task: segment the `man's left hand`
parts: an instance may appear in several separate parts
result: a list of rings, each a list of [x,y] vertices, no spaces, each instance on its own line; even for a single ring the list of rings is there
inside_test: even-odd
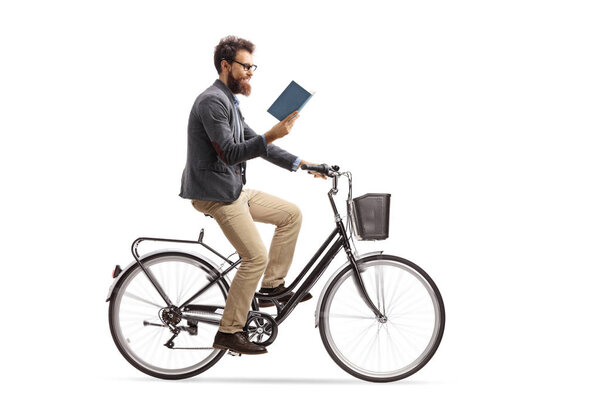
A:
[[[314,178],[318,178],[327,179],[327,176],[317,172],[313,171],[310,171],[308,172],[314,176]],[[300,168],[303,165],[318,165],[320,164],[308,162],[302,160],[299,165]]]

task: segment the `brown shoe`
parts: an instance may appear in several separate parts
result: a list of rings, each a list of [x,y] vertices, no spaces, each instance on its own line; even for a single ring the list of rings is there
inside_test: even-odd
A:
[[[252,355],[255,354],[264,354],[268,352],[265,347],[254,343],[249,340],[247,332],[243,331],[234,333],[225,333],[218,331],[214,339],[213,348],[225,350],[230,350],[242,354]]]
[[[284,286],[284,284],[280,284],[277,288],[261,288],[259,292],[260,294],[271,295],[275,295],[281,293],[286,290],[287,290]],[[275,305],[271,300],[262,299],[258,299],[259,307],[270,307]],[[294,294],[293,290],[292,292],[281,297],[276,300],[285,305],[289,301]],[[311,293],[307,293],[300,299],[300,303],[311,299],[312,297]]]

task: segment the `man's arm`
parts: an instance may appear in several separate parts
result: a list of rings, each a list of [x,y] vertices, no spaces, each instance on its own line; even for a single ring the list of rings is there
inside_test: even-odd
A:
[[[266,156],[268,151],[266,141],[261,137],[256,136],[241,143],[234,143],[233,137],[233,133],[229,124],[229,114],[226,107],[217,96],[206,99],[198,104],[196,111],[215,150],[220,158],[225,164],[232,165],[260,156]]]
[[[298,168],[302,160],[298,157],[273,144],[266,144],[267,142],[265,135],[257,135],[244,121],[243,125],[244,131],[244,138],[246,141],[251,140],[257,140],[254,138],[261,138],[264,142],[267,148],[267,153],[261,156],[262,158],[282,168],[292,171],[296,171]]]

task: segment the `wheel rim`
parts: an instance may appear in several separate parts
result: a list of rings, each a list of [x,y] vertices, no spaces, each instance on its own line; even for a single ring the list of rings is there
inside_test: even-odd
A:
[[[384,260],[374,260],[360,264],[361,276],[369,295],[374,303],[387,317],[379,321],[361,298],[351,268],[333,283],[324,305],[323,325],[325,337],[335,357],[355,373],[372,378],[396,378],[410,375],[424,364],[436,349],[442,329],[442,307],[434,290],[426,279],[413,268],[398,261]]]
[[[197,336],[183,330],[174,341],[176,347],[207,348],[203,350],[190,350],[170,349],[163,346],[173,334],[163,324],[159,317],[159,310],[166,305],[143,271],[138,267],[125,277],[113,299],[114,304],[111,317],[112,327],[120,347],[135,364],[154,373],[173,376],[186,374],[202,368],[218,357],[222,350],[212,349],[212,342],[218,328],[217,325],[198,323]],[[179,305],[207,283],[211,275],[205,267],[197,261],[183,256],[165,256],[143,262],[150,269],[174,304]],[[226,298],[226,290],[220,282],[212,286],[191,304],[209,304],[224,307]],[[177,326],[188,326],[184,318]]]

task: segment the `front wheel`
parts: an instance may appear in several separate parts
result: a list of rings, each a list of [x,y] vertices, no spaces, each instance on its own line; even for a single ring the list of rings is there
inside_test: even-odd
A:
[[[342,270],[326,289],[320,309],[319,328],[323,343],[330,356],[345,371],[358,378],[374,382],[389,382],[406,378],[421,369],[431,358],[439,346],[443,334],[445,322],[445,312],[441,294],[433,281],[418,265],[399,257],[388,255],[375,255],[358,260],[359,270],[367,292],[372,301],[383,314],[384,318],[377,318],[361,297],[351,265]]]

